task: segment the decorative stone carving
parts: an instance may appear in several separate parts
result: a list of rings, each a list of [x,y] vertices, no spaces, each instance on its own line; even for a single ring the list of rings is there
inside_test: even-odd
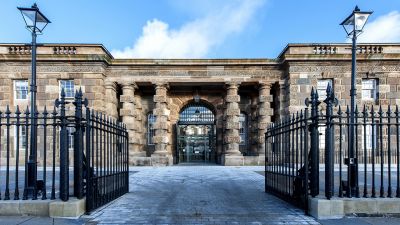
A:
[[[142,150],[141,145],[142,143],[140,139],[140,135],[137,134],[141,132],[139,131],[135,125],[137,123],[136,118],[135,95],[135,90],[137,89],[137,85],[131,81],[121,81],[122,90],[122,94],[120,97],[121,102],[123,103],[122,108],[120,111],[120,116],[122,116],[122,121],[127,125],[127,129],[130,137],[129,140],[129,148],[130,154],[133,158],[138,157],[143,157],[147,154]]]
[[[227,92],[226,99],[226,106],[225,135],[224,139],[225,145],[225,156],[240,156],[242,155],[239,149],[240,138],[239,133],[239,125],[238,121],[239,121],[240,110],[238,104],[240,100],[240,96],[238,94],[239,82],[227,82],[226,85]]]
[[[117,111],[118,102],[116,90],[116,86],[117,87],[115,82],[108,80],[106,80],[104,86],[105,84],[105,91],[106,101],[104,111],[107,112],[107,115],[117,118],[118,116],[118,109]]]
[[[266,82],[260,82],[259,85],[259,94],[258,115],[258,123],[257,127],[258,131],[258,139],[257,137],[258,145],[258,154],[260,155],[264,155],[265,153],[265,138],[264,136],[267,129],[267,126],[271,119],[270,117],[273,115],[273,111],[270,106],[270,101],[266,101],[268,100],[272,100],[272,95],[271,97],[270,92],[271,84]]]
[[[155,107],[152,113],[156,116],[155,129],[155,135],[154,139],[155,145],[155,151],[152,156],[167,157],[168,155],[167,147],[170,142],[169,137],[168,131],[169,125],[169,118],[170,112],[168,108],[168,101],[167,97],[168,83],[162,82],[156,82],[155,85],[155,90],[156,92],[154,97]]]

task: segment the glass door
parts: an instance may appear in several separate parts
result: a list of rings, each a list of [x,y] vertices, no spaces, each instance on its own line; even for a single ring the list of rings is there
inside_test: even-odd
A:
[[[200,163],[201,162],[207,163],[215,161],[213,156],[214,152],[214,145],[213,141],[214,131],[214,125],[177,125],[177,155],[179,163],[185,162],[189,163],[194,162]]]

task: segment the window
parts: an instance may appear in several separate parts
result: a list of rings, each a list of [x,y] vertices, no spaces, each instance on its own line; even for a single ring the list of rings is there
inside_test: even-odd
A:
[[[19,132],[18,136],[19,142],[19,150],[26,150],[27,148],[27,144],[26,139],[27,131],[26,126],[21,125],[20,127],[19,125]],[[17,129],[15,129],[15,150],[17,147]],[[16,128],[18,127],[16,126],[15,126]]]
[[[15,100],[26,100],[28,97],[28,80],[15,80],[14,83],[14,94]]]
[[[247,115],[243,113],[240,113],[239,120],[239,131],[240,141],[240,145],[246,145],[247,127]]]
[[[326,99],[326,91],[329,83],[333,89],[333,84],[332,79],[321,79],[319,80],[318,81],[317,86],[318,100],[322,101]]]
[[[362,142],[362,148],[366,147],[367,150],[371,150],[372,148],[376,148],[377,144],[377,127],[376,123],[373,127],[371,124],[367,124],[365,127],[365,138],[364,135],[364,126],[362,126],[362,138],[361,136]],[[378,123],[378,121],[375,122]]]
[[[154,125],[156,121],[156,117],[151,113],[149,113],[147,117],[147,123],[148,121],[147,128],[147,144],[150,145],[154,145],[154,140],[155,132]]]
[[[68,135],[68,148],[69,150],[73,150],[74,146],[74,136],[75,128],[73,127],[67,127]]]
[[[325,149],[325,141],[326,127],[324,126],[320,126],[318,127],[319,137],[319,149]]]
[[[63,87],[64,89],[66,99],[67,98],[74,98],[75,94],[74,80],[60,80],[60,94]]]
[[[362,82],[362,99],[365,100],[377,100],[377,80],[375,79],[363,79]]]

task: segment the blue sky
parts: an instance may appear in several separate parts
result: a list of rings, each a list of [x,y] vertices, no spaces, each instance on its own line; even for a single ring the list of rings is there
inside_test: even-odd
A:
[[[0,26],[0,43],[21,43],[30,42],[30,35],[24,27],[24,22],[16,6],[31,6],[35,1],[41,10],[52,22],[45,30],[43,35],[38,38],[38,42],[47,43],[101,43],[117,57],[126,58],[275,58],[288,43],[346,42],[346,35],[339,23],[348,16],[357,4],[362,10],[374,10],[365,31],[360,37],[361,42],[400,42],[400,0],[333,0],[329,1],[317,0],[167,0],[29,0],[2,0],[0,10],[1,19]]]

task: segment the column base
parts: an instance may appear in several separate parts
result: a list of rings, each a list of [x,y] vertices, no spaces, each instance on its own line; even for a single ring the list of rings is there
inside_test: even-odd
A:
[[[146,152],[142,151],[137,151],[139,152],[130,152],[130,157],[146,157]]]
[[[129,159],[131,167],[132,166],[151,166],[151,159],[150,157],[142,156],[133,156],[135,157],[130,157]]]
[[[154,166],[166,166],[173,165],[173,157],[171,156],[165,156],[157,154],[152,154],[150,158],[151,158],[151,165]]]
[[[244,156],[244,165],[247,166],[261,166],[265,165],[265,157],[263,156]]]
[[[221,159],[221,164],[225,166],[243,166],[244,164],[244,156],[239,156],[223,155]]]

